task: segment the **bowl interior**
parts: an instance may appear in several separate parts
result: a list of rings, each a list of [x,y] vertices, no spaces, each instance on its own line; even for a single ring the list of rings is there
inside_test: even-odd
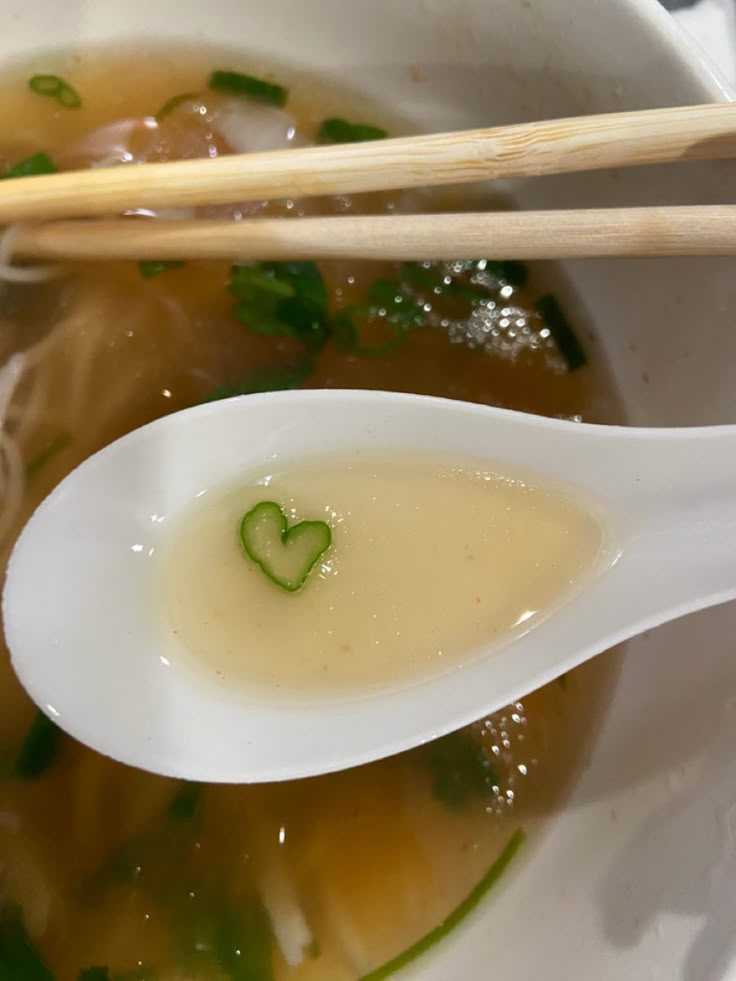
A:
[[[736,900],[736,876],[728,876],[736,783],[729,752],[736,730],[736,663],[729,650],[736,612],[725,607],[661,629],[632,643],[610,712],[573,795],[520,870],[438,955],[416,968],[423,979],[487,978],[491,963],[497,977],[527,978],[543,969],[546,979],[653,977],[705,981],[723,976],[733,946],[731,925],[724,913]],[[653,0],[589,0],[579,5],[550,0],[372,0],[371,4],[341,0],[268,0],[214,0],[206,5],[189,0],[66,0],[5,0],[0,59],[6,62],[33,55],[40,71],[54,48],[84,49],[92,44],[149,39],[208,43],[232,49],[236,37],[254,62],[280,63],[348,86],[369,100],[391,107],[417,129],[440,130],[584,113],[712,101],[728,94]],[[736,388],[730,383],[736,336],[729,319],[736,293],[732,259],[571,262],[566,268],[612,367],[630,422],[655,425],[730,422],[736,420]],[[506,185],[521,207],[736,201],[736,172],[729,162],[542,179]]]

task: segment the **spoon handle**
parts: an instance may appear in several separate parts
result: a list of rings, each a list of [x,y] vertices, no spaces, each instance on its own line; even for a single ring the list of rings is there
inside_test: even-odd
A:
[[[684,612],[736,598],[736,427],[724,426],[699,429],[661,431],[633,440],[628,451],[630,469],[628,496],[619,499],[629,507],[631,559],[639,562],[648,573],[642,584],[649,600]],[[618,487],[623,492],[625,477]]]
[[[548,623],[543,634],[545,643],[576,651],[569,667],[593,654],[674,618],[736,598],[736,425],[682,429],[646,429],[590,426],[568,427],[540,422],[546,430],[540,470],[553,477],[570,482],[600,501],[610,517],[612,560],[603,573]],[[519,456],[529,452],[524,440],[533,434],[521,425],[514,441]]]

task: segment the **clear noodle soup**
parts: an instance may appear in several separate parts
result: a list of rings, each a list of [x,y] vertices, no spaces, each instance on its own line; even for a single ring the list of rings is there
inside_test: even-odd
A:
[[[121,766],[72,741],[40,717],[16,681],[5,650],[0,657],[0,976],[69,979],[97,979],[234,978],[246,981],[349,981],[390,976],[392,968],[442,937],[496,879],[518,845],[554,812],[590,747],[610,686],[615,660],[604,656],[469,728],[414,751],[362,768],[299,782],[260,786],[192,786]],[[0,243],[0,545],[3,563],[23,523],[51,488],[85,457],[139,424],[207,399],[284,387],[353,387],[426,393],[569,418],[618,421],[616,397],[590,337],[572,317],[561,284],[492,254],[473,263],[264,263],[233,269],[225,262],[197,262],[165,268],[134,263],[67,264],[50,271],[12,265],[12,229]],[[79,107],[57,88],[45,95],[28,87],[34,69],[5,76],[0,103],[0,174],[41,152],[61,170],[306,145],[319,139],[372,138],[385,121],[380,112],[336,90],[218,52],[167,49],[43,60],[79,95]],[[478,196],[415,192],[303,201],[257,202],[196,212],[229,217],[478,207]],[[289,86],[285,107],[249,82],[245,93],[208,87],[210,71],[232,68]],[[323,122],[332,117],[370,125],[362,130]]]
[[[524,475],[451,454],[362,454],[356,462],[339,454],[271,468],[225,489],[211,488],[168,526],[158,564],[154,602],[158,613],[160,648],[174,669],[186,669],[197,685],[290,698],[391,692],[430,678],[447,675],[530,630],[575,595],[591,577],[616,557],[601,519],[588,508],[590,503]],[[300,569],[316,540],[322,552],[299,585]],[[285,546],[281,521],[307,537]]]

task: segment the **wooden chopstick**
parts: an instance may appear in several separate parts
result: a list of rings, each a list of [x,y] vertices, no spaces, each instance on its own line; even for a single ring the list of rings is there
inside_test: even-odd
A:
[[[53,222],[35,226],[17,226],[13,253],[24,258],[103,260],[117,259],[144,260],[208,259],[251,260],[355,258],[408,260],[471,259],[489,255],[512,259],[540,259],[613,256],[736,255],[736,205],[693,206],[517,212],[322,217],[286,219],[251,219],[239,221],[185,221],[130,219]]]
[[[716,159],[736,156],[736,104],[724,103],[600,115],[337,146],[324,146],[265,153],[225,156],[215,159],[131,165],[0,181],[0,225],[19,221],[116,214],[128,209],[212,205],[258,200],[419,187],[697,159]]]

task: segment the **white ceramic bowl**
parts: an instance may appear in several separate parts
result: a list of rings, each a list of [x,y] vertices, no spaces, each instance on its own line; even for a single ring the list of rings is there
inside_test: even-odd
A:
[[[724,608],[668,626],[631,644],[613,702],[583,775],[565,809],[530,849],[521,867],[492,897],[486,907],[411,975],[427,979],[627,979],[714,981],[728,977],[735,942],[736,876],[733,835],[736,824],[736,770],[730,761],[736,736],[736,658],[731,649],[736,628],[736,608]],[[46,49],[139,38],[201,40],[229,46],[240,36],[246,50],[340,80],[395,109],[422,129],[442,129],[600,111],[702,102],[728,97],[727,91],[654,0],[237,0],[3,0],[0,60]],[[568,269],[611,363],[632,422],[657,425],[736,421],[736,395],[731,366],[736,359],[736,264],[733,260],[685,260],[571,263]],[[540,180],[511,187],[521,206],[736,201],[736,169],[722,163]]]

